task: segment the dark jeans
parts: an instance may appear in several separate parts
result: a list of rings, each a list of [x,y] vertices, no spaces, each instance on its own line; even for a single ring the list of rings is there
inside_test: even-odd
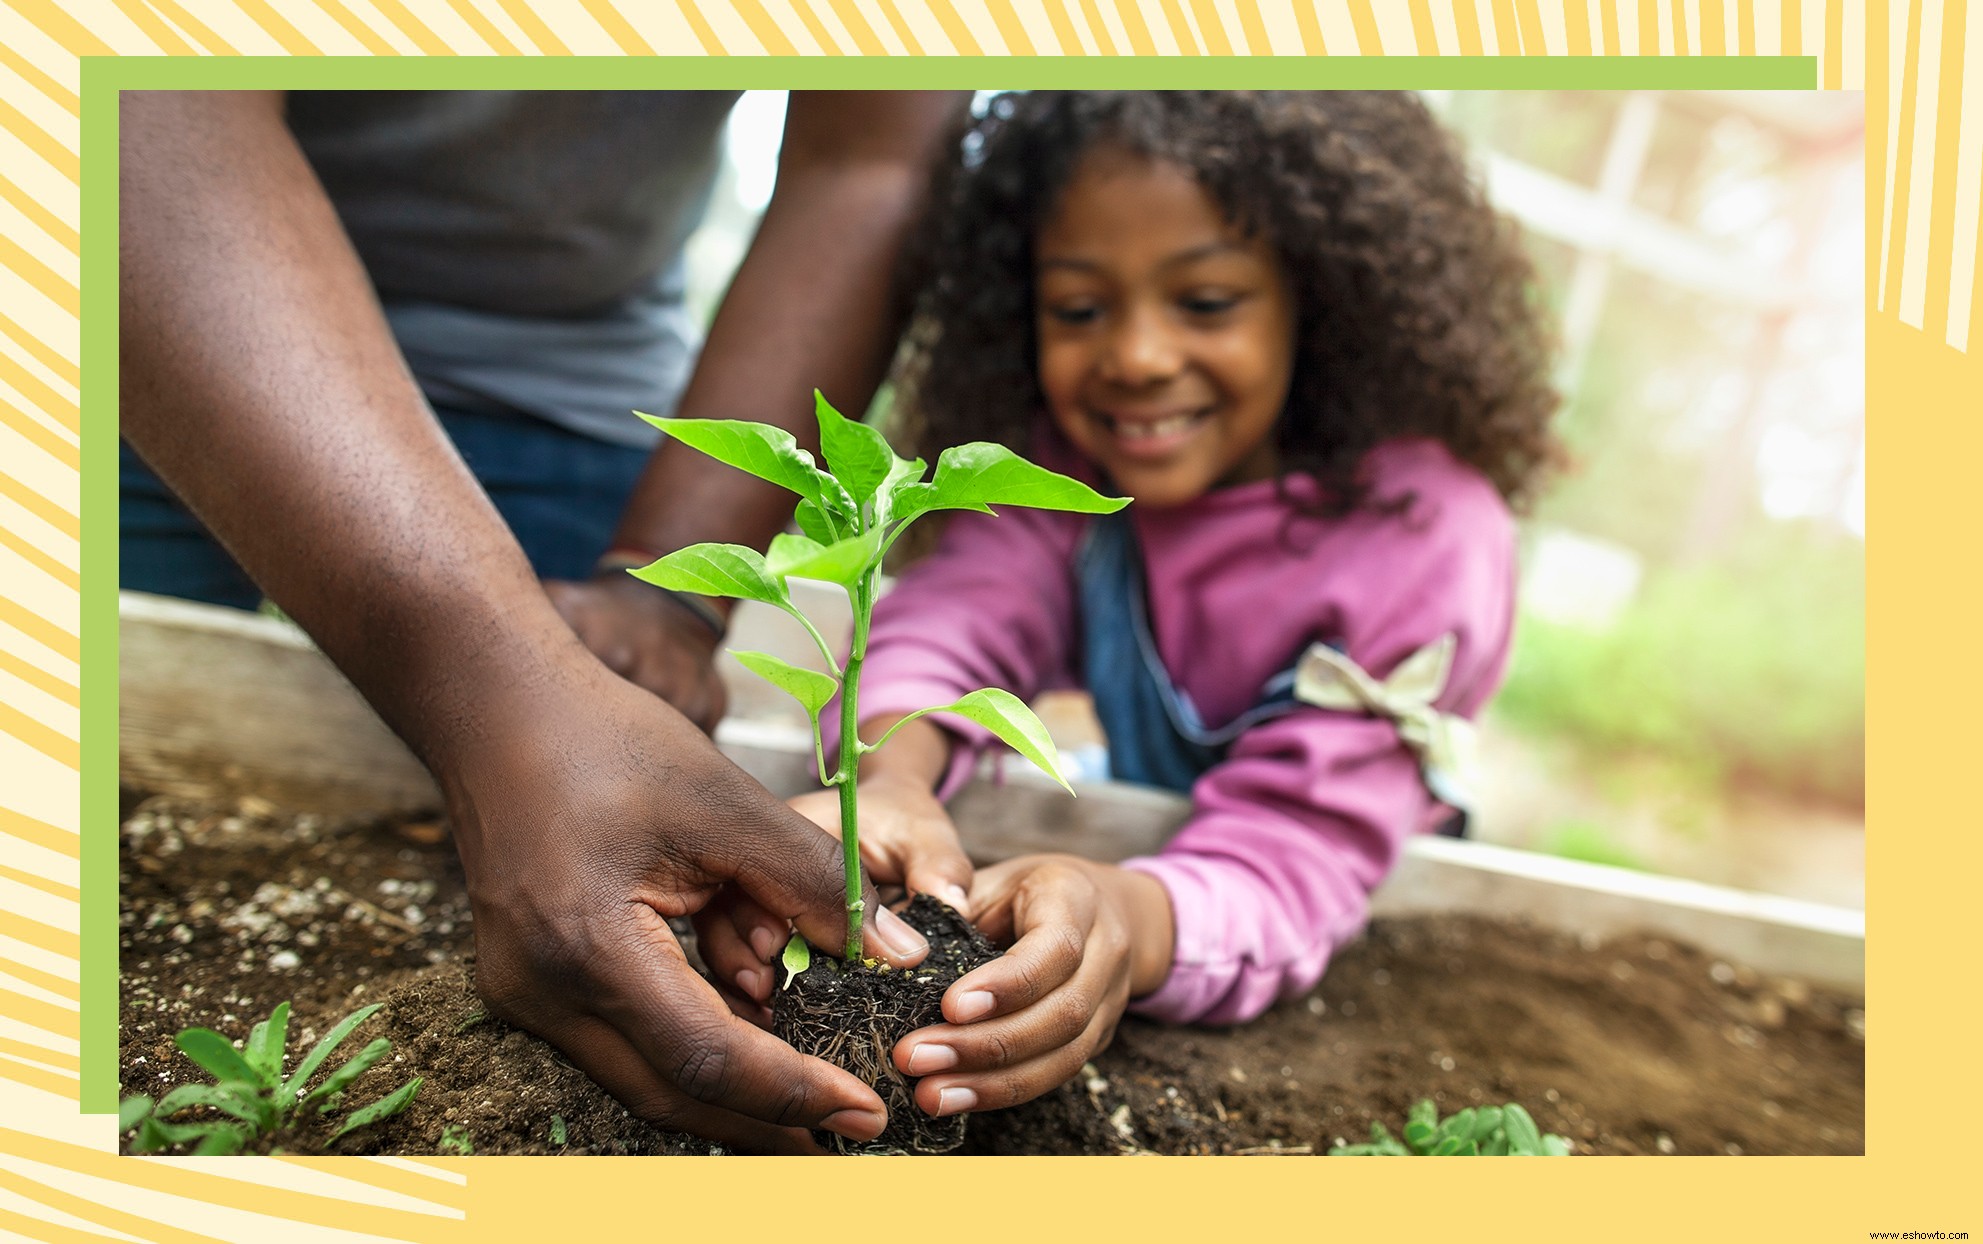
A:
[[[622,509],[650,451],[607,444],[531,417],[445,411],[438,412],[443,427],[500,512],[541,578],[585,578],[608,545]],[[122,588],[250,609],[258,607],[263,594],[206,529],[125,444],[120,446],[120,580]]]

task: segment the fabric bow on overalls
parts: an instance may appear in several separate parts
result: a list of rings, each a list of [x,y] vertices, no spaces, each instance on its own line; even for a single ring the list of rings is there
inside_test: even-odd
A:
[[[1378,680],[1340,651],[1318,642],[1310,646],[1297,661],[1294,694],[1297,701],[1329,710],[1375,714],[1395,722],[1401,739],[1418,758],[1428,790],[1445,805],[1464,811],[1472,807],[1476,739],[1472,723],[1434,707],[1445,691],[1457,646],[1456,636],[1450,633],[1405,658],[1386,680]]]

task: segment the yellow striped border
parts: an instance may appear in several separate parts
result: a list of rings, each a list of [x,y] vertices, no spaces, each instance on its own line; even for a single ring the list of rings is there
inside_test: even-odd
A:
[[[154,0],[0,0],[0,1237],[40,1240],[546,1240],[615,1231],[753,1239],[773,1231],[872,1231],[875,1218],[954,1239],[1006,1239],[1020,1210],[1034,1233],[1223,1238],[1239,1231],[1356,1237],[1462,1231],[1475,1238],[1861,1238],[1862,1230],[1976,1230],[1953,1155],[1963,1151],[1943,1084],[1927,1079],[1948,1034],[1976,1031],[1965,958],[1953,990],[1929,988],[1938,950],[1968,943],[1933,913],[1967,907],[1976,856],[1966,800],[1940,775],[1965,772],[1967,733],[1943,705],[1974,702],[1960,637],[1973,613],[1959,532],[1983,445],[1976,295],[1983,177],[1983,18],[1970,21],[1965,0],[1066,0]],[[1868,367],[1881,413],[1878,522],[1895,525],[1874,576],[1873,780],[1874,1041],[1867,1159],[1849,1161],[1585,1163],[1543,1171],[1460,1165],[1414,1175],[1408,1169],[1206,1162],[952,1165],[927,1189],[854,1177],[874,1206],[829,1214],[816,1168],[761,1162],[283,1160],[159,1161],[115,1157],[110,1118],[77,1109],[108,1104],[81,1015],[114,1002],[115,933],[101,881],[114,878],[114,586],[114,476],[105,367],[115,348],[104,195],[83,196],[109,173],[101,123],[85,128],[85,64],[126,84],[198,63],[234,85],[342,74],[367,56],[369,84],[468,85],[485,57],[645,57],[657,54],[739,60],[646,63],[639,85],[1539,85],[1744,85],[1722,57],[1810,57],[1803,81],[1867,93]],[[829,65],[852,56],[901,58],[841,75]],[[613,85],[592,60],[574,85]]]

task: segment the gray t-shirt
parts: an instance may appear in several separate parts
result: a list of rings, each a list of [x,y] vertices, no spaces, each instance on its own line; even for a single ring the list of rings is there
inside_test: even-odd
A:
[[[445,407],[527,413],[600,439],[631,446],[651,446],[658,434],[629,412],[670,413],[687,381],[701,336],[684,305],[682,248],[706,207],[718,165],[721,130],[738,92],[295,92],[288,97],[288,120],[368,270],[402,350],[430,400]]]

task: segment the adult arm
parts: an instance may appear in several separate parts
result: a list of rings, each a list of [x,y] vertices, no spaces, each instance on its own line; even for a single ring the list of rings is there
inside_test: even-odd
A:
[[[969,96],[958,92],[792,92],[773,196],[754,240],[717,314],[697,368],[676,412],[681,417],[755,420],[784,427],[815,452],[819,446],[811,392],[817,388],[852,418],[866,409],[890,362],[901,320],[892,296],[896,256],[923,199],[940,139]],[[721,687],[710,664],[715,637],[677,602],[619,570],[587,582],[552,584],[552,599],[586,644],[618,673],[672,701],[707,729],[723,712]],[[714,463],[687,447],[664,442],[637,484],[615,533],[615,548],[661,554],[704,540],[764,548],[789,520],[796,498],[786,490]],[[709,602],[727,618],[731,601]]]
[[[267,592],[300,623],[438,778],[452,816],[476,917],[477,984],[495,1012],[547,1037],[642,1116],[751,1148],[804,1146],[801,1126],[871,1137],[882,1125],[880,1102],[864,1085],[738,1021],[687,964],[665,920],[696,909],[728,879],[829,947],[843,940],[838,859],[829,842],[722,758],[678,713],[611,674],[579,644],[540,591],[520,550],[436,425],[396,349],[356,256],[284,123],[279,94],[125,93],[121,107],[121,413],[123,433]],[[879,949],[901,962],[921,949],[913,933]]]

